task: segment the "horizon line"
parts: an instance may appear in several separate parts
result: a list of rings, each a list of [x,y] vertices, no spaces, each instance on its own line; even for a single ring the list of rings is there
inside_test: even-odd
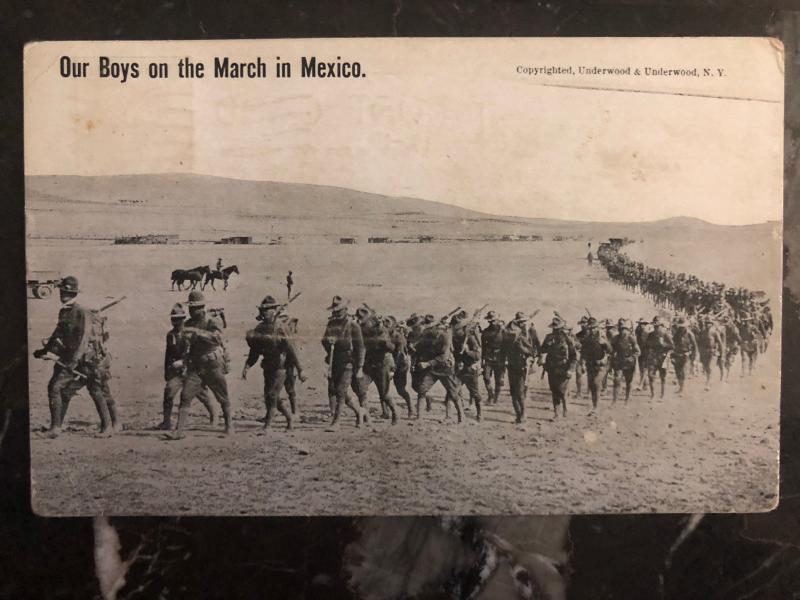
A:
[[[262,183],[270,183],[288,185],[301,185],[341,190],[381,197],[387,199],[403,199],[434,203],[490,217],[501,217],[519,219],[553,221],[569,223],[615,225],[647,224],[680,219],[687,219],[718,227],[743,227],[761,225],[773,223],[783,223],[783,219],[765,219],[765,221],[736,224],[717,223],[706,219],[683,214],[647,220],[623,221],[589,221],[577,219],[568,219],[552,217],[534,217],[518,215],[491,213],[439,200],[434,200],[412,196],[392,195],[367,191],[335,185],[299,182],[289,182],[270,179],[259,179],[193,172],[163,171],[165,172],[101,174],[86,175],[78,174],[39,173],[35,174],[24,173],[23,177],[61,177],[84,178],[177,176],[211,177],[216,179]]]

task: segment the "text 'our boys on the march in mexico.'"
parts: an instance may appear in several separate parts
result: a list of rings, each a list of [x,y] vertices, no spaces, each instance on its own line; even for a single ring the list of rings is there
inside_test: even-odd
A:
[[[331,78],[346,79],[367,77],[360,62],[342,60],[341,55],[332,60],[321,59],[315,56],[302,56],[297,64],[284,60],[278,55],[271,63],[258,56],[253,60],[238,60],[227,57],[213,57],[213,65],[207,65],[203,62],[189,57],[180,58],[174,63],[156,61],[143,64],[137,61],[131,61],[101,56],[97,58],[96,72],[90,61],[78,61],[68,56],[61,56],[59,62],[59,73],[62,78],[87,78],[94,75],[102,79],[116,80],[122,83],[141,78],[160,79],[175,77],[182,79],[201,79],[209,76],[216,79],[267,79],[271,70],[273,77],[280,79],[291,78],[298,70],[301,78]]]

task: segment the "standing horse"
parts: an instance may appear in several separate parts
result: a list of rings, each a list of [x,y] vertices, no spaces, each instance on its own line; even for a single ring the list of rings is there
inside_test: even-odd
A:
[[[178,291],[182,291],[183,284],[188,281],[192,284],[190,289],[194,290],[198,283],[202,283],[204,275],[210,272],[210,268],[207,264],[206,266],[201,266],[186,270],[179,269],[172,272],[171,276],[172,284],[172,291],[176,283],[178,286]]]
[[[224,283],[223,291],[227,290],[229,277],[234,273],[240,274],[237,265],[232,265],[220,270],[212,270],[205,275],[205,280],[202,286],[203,290],[209,283],[212,285],[212,289],[216,290],[214,284],[214,280],[218,279],[222,279]]]

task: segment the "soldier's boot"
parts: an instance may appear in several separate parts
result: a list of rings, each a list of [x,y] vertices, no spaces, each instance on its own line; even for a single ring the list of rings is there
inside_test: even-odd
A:
[[[396,426],[398,419],[397,412],[394,403],[391,398],[387,398],[386,403],[389,408],[391,416],[391,424]]]
[[[648,380],[650,395],[651,400],[654,399],[655,391],[653,378],[649,376],[648,375]]]
[[[462,423],[463,415],[463,409],[461,404],[461,400],[460,396],[456,396],[453,401],[455,406],[457,417],[457,423]]]
[[[495,385],[494,394],[494,404],[497,404],[499,401],[499,397],[501,392],[502,386],[501,382]]]
[[[101,394],[95,393],[90,393],[94,402],[95,406],[100,418],[100,428],[97,435],[106,437],[112,435],[113,431],[111,427],[111,420],[107,403],[105,398]]]
[[[403,390],[403,393],[400,394],[405,402],[406,404],[408,414],[408,418],[411,419],[413,414],[412,403],[410,395],[407,391]]]
[[[482,408],[481,403],[482,405],[481,399],[478,395],[475,399],[476,415],[476,422],[480,422],[482,418],[482,414],[481,410]]]
[[[426,412],[431,412],[432,410],[432,401],[430,397],[426,394],[425,396],[426,408]]]
[[[666,381],[665,378],[661,378],[660,381],[660,398],[663,399],[665,394],[665,385]]]
[[[292,415],[295,415],[297,411],[297,408],[296,393],[289,393],[288,396]]]
[[[329,397],[329,407],[330,413],[331,415],[338,414],[338,404],[336,396],[334,395],[329,394],[328,399]]]
[[[425,398],[422,394],[417,397],[416,407],[415,418],[418,420],[420,417],[420,411],[423,400]]]
[[[612,393],[612,404],[615,404],[617,400],[619,388],[620,388],[620,383],[619,378],[615,377],[613,382]]]
[[[287,423],[286,430],[293,430],[293,425],[292,412],[287,408],[285,403],[283,399],[279,399],[277,407],[279,412],[285,417]]]
[[[330,423],[330,426],[336,425],[340,416],[341,408],[341,402],[339,402],[334,399],[333,403],[331,407],[332,419]]]
[[[119,431],[119,424],[118,415],[115,402],[113,398],[109,397],[106,400],[107,407],[110,419],[111,424],[111,428],[115,431]]]
[[[554,418],[558,418],[558,411],[559,403],[558,399],[554,397],[552,400],[554,413]]]
[[[233,435],[235,432],[233,423],[231,410],[231,406],[229,402],[225,402],[224,404],[221,404],[222,412],[223,412],[224,430],[225,434],[229,436]]]
[[[629,401],[630,396],[631,392],[631,382],[626,382],[625,401],[626,405]]]
[[[189,406],[180,406],[178,413],[177,425],[174,433],[172,437],[177,440],[185,437],[184,430],[189,417]]]
[[[391,414],[390,413],[389,407],[386,400],[381,398],[380,402],[382,411],[381,412],[381,417],[382,419],[386,419],[390,418]]]
[[[172,422],[173,400],[170,394],[165,394],[163,402],[163,419],[161,423],[157,426],[157,429],[162,430],[170,430]]]

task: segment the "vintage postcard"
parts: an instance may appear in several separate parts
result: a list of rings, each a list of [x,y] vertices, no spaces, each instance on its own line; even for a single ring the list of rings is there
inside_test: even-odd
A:
[[[778,498],[782,248],[783,48],[768,38],[599,39],[325,39],[153,42],[41,42],[25,47],[25,136],[31,445],[33,508],[40,515],[422,515],[768,511]]]

